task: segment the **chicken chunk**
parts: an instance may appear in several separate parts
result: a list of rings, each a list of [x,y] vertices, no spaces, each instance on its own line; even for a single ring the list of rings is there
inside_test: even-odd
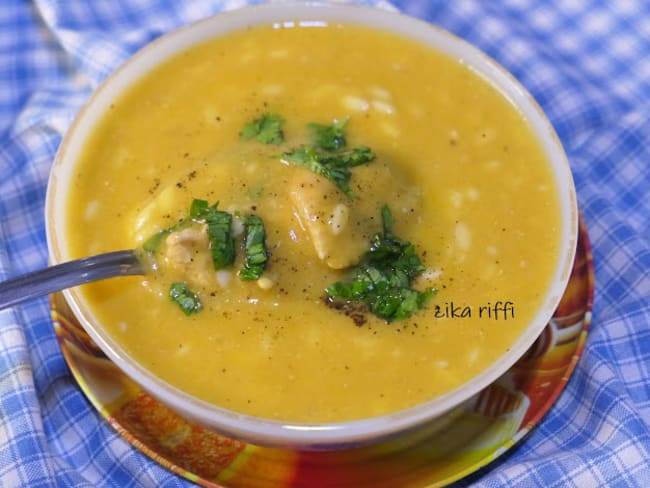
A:
[[[301,226],[307,231],[317,256],[332,269],[343,269],[357,264],[368,249],[370,238],[381,229],[380,209],[385,203],[411,207],[417,202],[417,193],[413,191],[403,175],[397,175],[385,164],[378,161],[355,169],[352,179],[352,186],[355,197],[353,201],[349,198],[327,179],[299,167],[290,183],[290,197]]]
[[[208,287],[215,284],[216,280],[211,259],[207,229],[207,225],[194,225],[187,228],[173,232],[167,237],[162,254],[162,261],[163,265],[179,273],[186,278],[190,285]]]
[[[292,202],[300,219],[301,224],[308,232],[315,249],[318,258],[326,262],[328,266],[334,269],[341,269],[355,264],[366,250],[367,241],[354,227],[350,220],[350,209],[346,201],[347,197],[326,179],[308,171],[298,170],[292,182],[290,192]]]

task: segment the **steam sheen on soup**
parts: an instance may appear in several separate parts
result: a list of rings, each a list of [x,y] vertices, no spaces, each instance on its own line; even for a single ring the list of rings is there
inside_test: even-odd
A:
[[[234,215],[235,264],[216,271],[209,258],[205,229],[198,224],[171,232],[153,258],[158,269],[146,276],[122,278],[83,286],[81,291],[91,310],[119,344],[143,366],[171,384],[218,406],[266,418],[310,422],[350,420],[396,412],[450,391],[488,367],[514,343],[539,308],[550,281],[559,250],[559,198],[546,158],[522,115],[496,89],[460,62],[416,42],[352,24],[305,27],[297,24],[253,27],[188,49],[149,73],[113,103],[84,149],[70,190],[66,230],[74,257],[141,246],[152,236],[185,218],[194,199],[205,200]],[[382,207],[392,211],[392,233],[413,245],[425,268],[411,284],[415,290],[437,289],[433,297],[407,319],[386,321],[359,307],[335,307],[324,299],[327,286],[350,278],[350,270],[363,259],[373,235],[382,231]],[[304,166],[289,164],[281,154],[309,143],[311,123],[330,124],[345,121],[346,148],[366,146],[374,152],[374,160],[351,168],[350,195]],[[269,262],[258,280],[239,279],[244,259],[242,217],[253,213],[264,222]],[[282,117],[282,142],[268,144],[240,136],[245,125],[270,113]],[[203,310],[186,316],[169,297],[170,284],[182,281],[199,296]]]

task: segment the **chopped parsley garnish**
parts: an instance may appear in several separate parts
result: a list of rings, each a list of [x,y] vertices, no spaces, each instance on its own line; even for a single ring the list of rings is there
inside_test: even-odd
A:
[[[346,118],[341,120],[334,120],[331,125],[312,123],[308,126],[310,130],[312,138],[317,146],[325,150],[337,150],[346,146],[346,139],[345,126],[347,125],[349,118]]]
[[[351,281],[334,283],[325,290],[327,302],[337,305],[361,307],[388,322],[409,317],[422,308],[428,300],[435,294],[436,290],[432,288],[422,291],[411,289],[412,281],[425,270],[413,244],[392,234],[392,215],[388,206],[384,206],[381,211],[383,230],[372,237],[369,251],[365,254],[362,262],[353,269]]]
[[[331,125],[312,123],[308,125],[314,143],[310,145],[305,145],[283,153],[281,157],[285,161],[294,165],[303,166],[315,173],[328,179],[350,198],[354,198],[350,186],[350,181],[352,174],[350,168],[373,161],[376,157],[373,151],[365,146],[360,146],[349,149],[345,149],[347,143],[345,130],[349,117],[341,120],[334,120]]]
[[[152,254],[156,253],[169,234],[182,229],[188,226],[191,220],[184,218],[176,224],[164,229],[157,232],[151,236],[144,242],[142,246],[145,251]]]
[[[189,214],[191,219],[197,220],[198,219],[202,219],[209,208],[209,203],[205,200],[194,198],[190,206]],[[215,203],[215,208],[217,205]]]
[[[156,253],[169,234],[187,227],[192,222],[206,223],[214,270],[220,270],[234,263],[235,253],[235,246],[231,228],[232,217],[228,212],[217,210],[218,202],[210,206],[206,200],[194,199],[189,209],[189,218],[182,219],[179,223],[158,232],[147,239],[143,245],[143,249],[150,253]]]
[[[235,246],[231,228],[232,220],[232,215],[228,212],[217,210],[218,202],[210,206],[206,200],[194,199],[190,209],[190,217],[196,221],[204,221],[207,225],[213,264],[215,270],[220,270],[233,264],[235,256]]]
[[[246,124],[240,132],[240,137],[245,140],[249,140],[253,138],[262,143],[267,144],[280,144],[284,142],[284,136],[282,128],[284,120],[281,115],[268,113]]]
[[[376,156],[370,148],[363,146],[346,149],[347,140],[345,131],[349,118],[339,120],[335,119],[330,125],[315,123],[307,124],[314,144],[304,145],[282,153],[280,158],[285,162],[298,166],[303,166],[315,173],[329,180],[350,198],[354,198],[349,183],[352,175],[350,168],[375,160]],[[263,116],[246,124],[240,133],[241,139],[248,140],[254,138],[261,142],[268,144],[280,144],[284,142],[284,135],[282,130],[283,118],[277,114],[264,114]]]
[[[151,236],[144,242],[142,247],[146,252],[151,253],[156,253],[168,235],[175,230],[175,226],[165,229],[161,230]]]
[[[190,290],[185,282],[173,282],[170,288],[169,295],[170,299],[178,305],[185,315],[189,315],[200,312],[203,307],[198,295]]]
[[[249,215],[244,219],[245,233],[245,267],[239,273],[241,280],[257,280],[262,274],[266,266],[268,258],[268,254],[265,241],[265,230],[264,225],[261,219],[254,215]]]
[[[206,224],[213,266],[216,271],[231,266],[235,259],[235,241],[232,231],[232,222],[233,216],[229,213],[217,209],[218,202],[210,206],[207,200],[194,199],[191,204],[189,212],[189,217],[182,220],[177,224],[158,232],[145,241],[143,248],[147,251],[152,253],[156,252],[166,237],[173,232],[181,229],[193,222]],[[244,221],[245,233],[244,243],[245,257],[244,267],[239,273],[242,280],[255,280],[259,278],[266,268],[268,257],[265,240],[266,236],[263,220],[254,215],[243,217],[236,212],[237,217]]]
[[[314,146],[303,146],[291,151],[285,152],[281,155],[283,160],[297,166],[304,166],[312,172],[328,179],[349,197],[352,198],[353,196],[349,183],[352,175],[350,168],[369,162],[375,159],[375,154],[370,148],[363,146],[356,147],[351,149],[334,152],[326,152]]]

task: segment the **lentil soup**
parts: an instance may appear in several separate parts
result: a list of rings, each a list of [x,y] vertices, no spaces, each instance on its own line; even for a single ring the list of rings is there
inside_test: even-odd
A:
[[[82,292],[96,317],[115,339],[140,364],[174,386],[221,407],[266,418],[299,422],[347,421],[402,410],[451,391],[485,369],[514,344],[539,309],[552,279],[559,252],[560,204],[556,185],[545,155],[522,114],[501,93],[464,64],[414,41],[361,26],[334,23],[318,27],[260,26],[233,33],[190,48],[150,72],[117,99],[96,127],[77,164],[67,208],[66,231],[74,257],[142,246],[152,236],[181,222],[197,198],[235,216],[231,225],[236,244],[234,265],[217,271],[201,248],[205,231],[191,235],[190,228],[170,233],[161,255],[154,258],[158,269],[143,277],[128,277],[82,286]],[[338,306],[324,297],[329,285],[349,279],[350,270],[362,260],[373,236],[382,232],[384,207],[391,209],[391,233],[412,244],[424,268],[411,283],[414,290],[436,289],[420,309],[404,319],[386,321],[361,307]],[[348,195],[327,178],[281,155],[310,141],[310,123],[329,124],[344,126],[347,147],[370,147],[375,159],[351,168]],[[245,260],[241,215],[251,214],[263,220],[268,261],[259,280],[242,280],[239,274]],[[282,120],[282,140],[267,144],[256,138],[243,139],[242,128],[271,114]],[[169,297],[170,283],[184,280],[200,300],[201,311],[185,315]]]

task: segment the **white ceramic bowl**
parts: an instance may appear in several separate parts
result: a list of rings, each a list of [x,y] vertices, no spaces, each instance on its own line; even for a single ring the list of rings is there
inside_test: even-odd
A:
[[[75,289],[66,290],[65,296],[76,316],[92,338],[118,367],[161,401],[185,417],[221,433],[259,445],[290,447],[298,449],[329,449],[355,446],[379,440],[440,419],[494,381],[505,372],[524,354],[541,332],[554,312],[568,281],[576,247],[578,217],[574,187],[568,163],[560,143],[551,125],[528,92],[505,70],[477,49],[448,33],[420,20],[378,9],[340,4],[325,5],[280,3],[242,9],[216,15],[161,37],[137,53],[101,85],[78,115],[61,145],[51,172],[46,203],[47,233],[51,263],[59,263],[70,259],[63,225],[65,201],[73,168],[88,137],[113,100],[138,78],[179,51],[211,38],[255,24],[267,24],[292,20],[354,23],[378,28],[420,41],[461,60],[500,90],[523,114],[536,134],[551,165],[560,190],[562,216],[561,231],[561,252],[549,292],[539,312],[512,348],[490,367],[466,383],[449,393],[417,406],[394,414],[362,420],[330,424],[290,424],[256,418],[232,412],[197,399],[160,380],[129,357],[96,320]]]

